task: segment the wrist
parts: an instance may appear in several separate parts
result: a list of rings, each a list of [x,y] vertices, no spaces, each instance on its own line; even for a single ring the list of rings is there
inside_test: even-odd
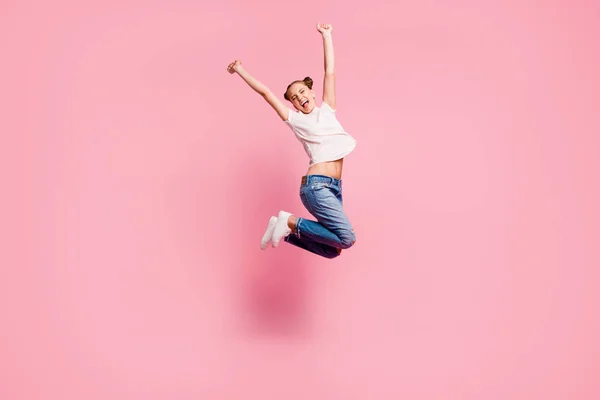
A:
[[[323,39],[326,39],[331,38],[332,35],[331,32],[323,32],[322,35]]]

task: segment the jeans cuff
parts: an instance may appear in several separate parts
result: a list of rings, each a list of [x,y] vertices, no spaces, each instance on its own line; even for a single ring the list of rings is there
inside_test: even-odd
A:
[[[302,218],[298,217],[297,216],[296,225],[296,231],[295,235],[299,240],[301,237],[301,227]]]

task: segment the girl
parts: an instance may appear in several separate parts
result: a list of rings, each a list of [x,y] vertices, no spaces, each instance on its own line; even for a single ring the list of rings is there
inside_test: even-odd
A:
[[[317,24],[317,30],[321,33],[323,41],[325,65],[323,97],[320,108],[315,103],[315,94],[312,90],[313,82],[309,76],[302,80],[291,82],[283,97],[294,106],[295,110],[287,107],[263,84],[250,75],[242,66],[239,60],[232,62],[227,69],[231,74],[236,73],[254,90],[265,99],[291,129],[302,144],[310,160],[307,174],[301,178],[300,195],[302,203],[317,221],[301,218],[281,210],[277,217],[271,217],[261,243],[261,249],[266,249],[271,242],[272,247],[277,247],[281,240],[326,258],[334,258],[341,254],[341,250],[351,247],[356,240],[354,231],[343,209],[341,177],[344,157],[353,151],[356,146],[356,140],[346,132],[336,118],[334,61],[331,24]]]

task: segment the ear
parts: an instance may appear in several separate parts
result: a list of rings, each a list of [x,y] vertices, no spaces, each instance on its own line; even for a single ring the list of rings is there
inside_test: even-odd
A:
[[[314,99],[316,96],[315,92],[311,90],[311,92],[313,96]]]

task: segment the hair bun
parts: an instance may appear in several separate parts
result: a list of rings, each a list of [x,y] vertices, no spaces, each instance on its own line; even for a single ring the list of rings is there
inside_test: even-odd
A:
[[[313,84],[313,80],[309,77],[305,77],[303,80],[303,81],[309,89],[312,89]]]

